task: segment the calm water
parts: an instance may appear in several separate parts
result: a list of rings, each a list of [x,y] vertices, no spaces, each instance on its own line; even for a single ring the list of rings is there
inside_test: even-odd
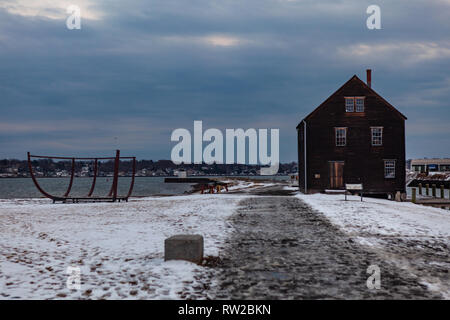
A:
[[[158,194],[168,194],[172,195],[181,194],[192,189],[190,184],[170,184],[164,183],[164,177],[136,177],[132,196],[146,196]],[[0,181],[0,198],[29,198],[42,197],[42,194],[39,192],[30,178],[2,178]],[[47,192],[53,195],[63,195],[69,183],[70,178],[39,178],[38,180],[41,187]],[[90,189],[93,178],[82,178],[74,178],[73,185],[71,191],[70,196],[86,196]],[[112,181],[112,177],[105,178],[98,176],[93,196],[106,196],[111,188]],[[118,191],[118,195],[126,195],[128,191],[131,179],[132,178],[126,177],[119,178]]]
[[[165,177],[136,177],[132,196],[147,196],[159,194],[179,195],[191,190],[191,185],[187,183],[164,183]],[[44,197],[36,188],[31,178],[0,178],[0,199],[11,198],[33,198]],[[50,194],[62,196],[66,190],[70,180],[69,178],[38,178],[39,183],[44,190]],[[86,196],[90,189],[93,178],[82,177],[74,179],[73,185],[71,191],[70,196]],[[112,177],[98,177],[93,196],[106,196],[110,189],[112,181]],[[118,195],[127,195],[131,178],[127,177],[119,178]],[[250,177],[253,179],[263,179],[286,180],[288,177],[275,176],[277,177]]]

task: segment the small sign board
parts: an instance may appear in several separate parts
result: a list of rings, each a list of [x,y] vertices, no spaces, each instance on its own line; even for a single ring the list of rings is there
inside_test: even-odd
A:
[[[346,190],[363,190],[363,185],[361,184],[346,184],[345,187],[346,185]]]
[[[361,201],[363,201],[363,184],[345,184],[345,200],[347,200],[347,191],[361,191],[360,193],[361,197]]]

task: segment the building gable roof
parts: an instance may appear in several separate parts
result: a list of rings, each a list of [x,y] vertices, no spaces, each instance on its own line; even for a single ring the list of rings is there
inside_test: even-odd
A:
[[[355,75],[354,75],[338,89],[323,102],[303,119],[297,126],[298,129],[300,125],[303,121],[305,121],[309,119],[319,110],[333,97],[346,86],[351,82],[354,80],[358,81],[361,85],[367,89],[383,102],[386,106],[396,113],[399,116],[405,120],[408,118],[404,115],[393,106],[380,95],[370,87],[363,81]]]

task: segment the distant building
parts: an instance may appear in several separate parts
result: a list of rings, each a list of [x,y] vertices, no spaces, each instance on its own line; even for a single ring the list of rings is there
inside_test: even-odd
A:
[[[411,160],[411,170],[417,172],[423,173],[434,172],[450,172],[450,160],[449,158],[439,159],[433,158],[431,159],[415,159]]]
[[[178,170],[180,171],[175,171],[174,174],[179,178],[186,178],[187,176],[187,172],[184,170]]]
[[[299,187],[301,191],[307,193],[322,192],[327,189],[344,189],[346,184],[363,183],[364,193],[393,195],[397,192],[405,193],[405,123],[406,117],[371,88],[371,71],[367,69],[367,85],[355,75],[299,123],[297,127],[298,141]]]

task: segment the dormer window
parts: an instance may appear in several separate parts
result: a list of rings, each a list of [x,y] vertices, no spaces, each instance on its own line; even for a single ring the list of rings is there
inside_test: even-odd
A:
[[[345,104],[346,112],[364,112],[365,107],[364,105],[365,97],[345,97]]]
[[[345,98],[345,102],[346,112],[354,112],[354,99],[353,97],[351,98]]]
[[[355,100],[356,108],[356,112],[364,112],[364,97],[356,97]]]

